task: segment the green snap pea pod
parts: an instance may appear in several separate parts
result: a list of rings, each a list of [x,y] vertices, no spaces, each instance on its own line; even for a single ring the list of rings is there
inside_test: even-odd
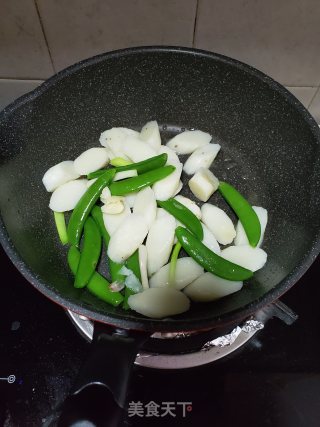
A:
[[[169,165],[164,167],[149,171],[145,173],[132,178],[125,179],[121,181],[114,182],[109,187],[112,195],[125,195],[129,193],[139,191],[146,187],[151,185],[160,180],[165,178],[169,175],[175,170],[174,166]],[[96,184],[94,182],[93,186]]]
[[[75,278],[74,286],[77,288],[82,288],[86,286],[94,272],[96,268],[101,252],[101,235],[99,230],[93,218],[89,217],[85,222],[84,227],[84,239],[83,246],[79,263]]]
[[[99,228],[101,234],[104,240],[106,247],[108,247],[110,239],[110,236],[104,224],[103,217],[103,215],[100,207],[98,206],[94,206],[92,210],[91,214]],[[111,279],[112,283],[116,281],[120,283],[124,282],[124,276],[120,274],[119,275],[119,270],[122,268],[123,264],[121,263],[117,263],[112,260],[108,257],[108,262]]]
[[[190,256],[207,271],[222,278],[233,281],[242,281],[248,279],[253,276],[253,272],[245,268],[231,262],[221,257],[210,250],[190,232],[183,227],[177,227],[175,233],[181,245],[188,254]]]
[[[168,154],[164,153],[157,156],[152,157],[143,161],[124,166],[117,167],[117,172],[125,171],[130,170],[137,170],[137,174],[142,174],[152,170],[157,169],[165,165],[167,161],[167,155]]]
[[[195,214],[182,204],[176,200],[172,198],[165,201],[157,201],[158,205],[163,208],[171,214],[188,228],[199,240],[203,240],[203,229],[201,224],[199,220],[195,215]]]
[[[68,243],[68,238],[65,220],[64,212],[55,212],[54,210],[54,217],[56,226],[61,243],[64,245]]]
[[[175,284],[176,266],[179,254],[181,249],[181,245],[180,242],[177,242],[172,252],[169,269],[169,283],[170,285],[174,285]]]
[[[116,171],[119,172],[130,170],[137,170],[137,174],[142,174],[147,172],[161,167],[165,165],[167,161],[167,154],[163,152],[163,154],[150,158],[140,162],[134,163],[128,163],[128,161],[126,165],[120,165],[118,162],[117,165],[112,163],[112,160],[110,163],[116,166]],[[87,177],[89,179],[97,178],[103,174],[105,170],[99,170],[88,174]]]
[[[109,282],[102,276],[98,272],[94,272],[87,285],[86,289],[92,294],[98,298],[111,305],[116,306],[120,305],[123,301],[123,295],[119,292],[112,292],[109,288]],[[76,274],[78,267],[80,259],[80,252],[75,246],[71,246],[68,253],[68,263],[71,270],[74,275]]]
[[[251,246],[256,247],[259,242],[261,235],[261,225],[258,217],[256,213],[248,202],[234,187],[229,184],[225,182],[220,182],[218,189],[221,194],[234,211],[238,217],[246,233],[249,242]]]
[[[100,176],[94,184],[90,186],[86,192],[81,198],[74,209],[71,215],[68,225],[68,239],[70,244],[78,246],[80,240],[83,227],[86,219],[90,213],[92,208],[98,199],[103,189],[110,183],[113,178],[115,174],[115,169],[110,169]]]

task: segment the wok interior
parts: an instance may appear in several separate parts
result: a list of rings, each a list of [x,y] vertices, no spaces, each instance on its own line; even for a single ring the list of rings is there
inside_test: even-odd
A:
[[[94,61],[56,80],[10,113],[3,115],[0,124],[1,158],[1,188],[0,201],[3,220],[11,240],[23,262],[40,282],[64,304],[72,303],[104,315],[135,320],[142,317],[134,313],[116,309],[73,287],[73,279],[66,262],[66,249],[61,247],[55,228],[52,213],[48,207],[49,197],[40,180],[47,169],[60,161],[74,158],[89,147],[99,146],[98,138],[102,131],[115,126],[122,126],[138,129],[148,120],[156,119],[161,127],[164,140],[185,128],[194,128],[209,132],[223,147],[211,169],[221,179],[234,184],[252,204],[268,208],[269,220],[263,247],[268,252],[268,263],[240,292],[217,302],[193,305],[191,310],[170,320],[174,328],[185,320],[217,319],[222,315],[249,304],[253,304],[301,264],[307,252],[311,250],[315,236],[319,228],[319,197],[315,189],[314,173],[318,147],[315,135],[309,125],[314,123],[296,107],[293,99],[267,79],[263,80],[243,67],[214,56],[174,51],[142,51],[116,55]],[[230,212],[220,196],[216,193],[210,201]],[[184,176],[184,194],[188,196],[187,185],[188,178]],[[155,325],[164,321],[145,320]],[[102,257],[101,267],[106,262]]]

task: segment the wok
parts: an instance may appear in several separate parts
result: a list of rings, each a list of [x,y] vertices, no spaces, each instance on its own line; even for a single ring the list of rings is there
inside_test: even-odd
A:
[[[84,368],[74,392],[85,391],[88,384],[103,384],[103,391],[111,390],[117,404],[123,407],[130,366],[139,347],[153,332],[195,331],[211,329],[237,323],[262,307],[278,298],[299,280],[317,256],[320,249],[320,193],[319,128],[302,104],[283,87],[264,74],[247,65],[221,55],[193,49],[170,47],[141,47],[107,53],[81,62],[58,73],[32,92],[18,99],[0,114],[0,144],[1,162],[0,173],[1,243],[11,260],[32,285],[55,303],[96,321],[94,354]],[[98,138],[103,130],[117,126],[129,127],[139,130],[144,123],[153,119],[157,119],[165,141],[185,129],[200,129],[213,135],[213,139],[222,145],[222,150],[212,167],[213,172],[220,178],[234,184],[252,204],[265,207],[270,215],[263,247],[268,254],[268,263],[239,292],[217,302],[193,305],[190,311],[172,318],[161,320],[148,319],[133,312],[111,307],[86,292],[73,288],[73,279],[66,262],[66,251],[59,243],[51,212],[48,207],[49,196],[44,189],[41,180],[44,173],[49,167],[63,160],[73,159],[87,148],[99,145]],[[226,210],[226,204],[215,194],[211,201]],[[111,373],[105,366],[113,366]]]

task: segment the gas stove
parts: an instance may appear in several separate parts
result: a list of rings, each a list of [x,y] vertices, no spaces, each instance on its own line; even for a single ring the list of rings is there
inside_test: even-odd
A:
[[[128,411],[124,424],[128,426],[172,426],[178,423],[191,427],[199,423],[204,426],[224,426],[244,425],[249,426],[318,427],[320,414],[320,348],[318,328],[320,324],[319,287],[320,259],[318,258],[306,275],[275,305],[268,307],[222,337],[206,338],[197,349],[180,354],[172,354],[142,350],[137,357],[128,397]],[[0,366],[0,426],[54,426],[60,405],[66,397],[81,365],[89,354],[89,341],[93,331],[91,322],[72,313],[68,313],[45,298],[24,279],[1,250],[0,263],[2,272]],[[158,336],[154,340],[179,340],[187,338],[182,336]]]

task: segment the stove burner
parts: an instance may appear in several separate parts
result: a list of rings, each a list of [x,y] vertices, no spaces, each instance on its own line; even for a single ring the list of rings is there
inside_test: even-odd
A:
[[[262,329],[268,320],[273,317],[277,317],[288,325],[291,325],[298,317],[292,310],[280,301],[276,301],[259,311],[253,316],[245,321],[239,326],[235,327],[230,333],[204,342],[201,348],[194,351],[184,353],[172,354],[148,351],[143,350],[136,357],[135,364],[142,367],[158,369],[182,369],[205,365],[211,363],[232,353],[241,347],[254,337],[257,332]],[[83,316],[68,310],[67,313],[79,332],[90,342],[93,336],[93,322],[89,319]],[[193,335],[192,333],[155,333],[150,337],[156,341],[176,339],[182,340]]]

